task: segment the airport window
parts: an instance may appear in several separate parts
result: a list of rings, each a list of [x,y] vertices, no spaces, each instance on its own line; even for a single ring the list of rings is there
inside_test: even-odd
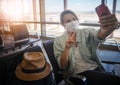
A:
[[[116,14],[117,18],[119,21],[120,23],[120,0],[117,0],[116,9]]]
[[[54,37],[61,35],[64,31],[64,29],[61,25],[57,24],[46,24],[46,36],[52,37],[56,38]]]
[[[8,18],[3,20],[8,22],[7,23],[11,24],[9,25],[16,24],[26,23],[29,31],[30,33],[31,35],[31,33],[34,34],[36,33],[36,29],[40,34],[40,28],[41,28],[39,24],[40,24],[40,5],[39,0],[28,0],[30,1],[26,0],[1,0],[0,3],[0,10],[2,10],[3,15],[6,15],[4,16]],[[8,28],[10,27],[6,28],[4,29],[10,29]]]
[[[50,36],[54,37],[59,35],[63,33],[63,29],[61,25],[59,24],[60,20],[59,22],[60,18],[60,13],[64,10],[63,5],[64,4],[63,1],[65,0],[51,0],[53,1],[49,0],[45,0],[45,14],[46,18],[45,16],[46,22],[47,23],[51,22],[50,23],[52,24],[46,24],[46,36],[52,37]]]
[[[46,18],[46,22],[59,22],[59,16],[61,12],[61,11],[65,10],[63,8],[63,0],[51,0],[53,1],[49,0],[45,0],[45,10]],[[58,3],[59,3],[59,4],[58,5]]]
[[[68,0],[68,9],[70,9],[76,12],[77,15],[79,19],[80,23],[94,23],[98,22],[98,20],[95,10],[96,7],[101,4],[101,0],[93,0],[95,1],[87,0]]]
[[[116,9],[116,13],[115,13],[117,18],[120,24],[120,0],[117,0]],[[120,26],[119,29],[118,29],[113,32],[113,36],[111,37],[119,38],[120,40]]]
[[[119,22],[120,22],[120,9],[119,4],[120,6],[120,0],[116,0],[117,2],[116,3],[116,7],[115,14]],[[116,29],[111,35],[112,38],[120,38],[120,29]],[[106,3],[109,8],[111,12],[112,14],[113,12],[113,5],[114,1],[113,3],[114,0],[107,0],[107,2]]]
[[[6,1],[6,5],[3,5],[5,6],[1,9],[5,11],[8,16],[11,22],[12,21],[21,21],[26,20],[29,21],[27,20],[33,21],[33,14],[32,7],[33,9],[32,4],[32,0],[29,0],[29,4],[28,5],[28,0],[4,0]]]
[[[99,5],[101,4],[101,0],[93,0],[95,1],[90,0],[52,0],[53,1],[49,0],[0,0],[0,10],[3,12],[0,12],[0,21],[7,21],[7,24],[9,21],[9,24],[15,24],[26,23],[29,31],[32,35],[36,34],[36,32],[40,33],[40,35],[45,34],[45,36],[51,36],[55,37],[63,33],[64,31],[63,27],[60,24],[59,17],[60,19],[60,14],[65,8],[68,9],[73,10],[77,15],[79,19],[80,23],[80,28],[92,28],[99,29],[99,25],[98,25],[99,20],[97,15],[95,11],[95,8]],[[117,1],[116,8],[116,14],[117,18],[119,21],[120,23],[120,9],[119,4],[120,6],[120,0],[115,0]],[[112,13],[113,8],[113,4],[114,0],[104,0]],[[120,29],[114,31],[112,37],[116,37],[120,38]],[[46,4],[41,4],[41,2],[43,2]],[[41,12],[41,8],[42,6],[43,10]],[[41,17],[45,20],[41,21],[42,20]],[[66,1],[66,5],[65,2],[65,1]],[[40,31],[43,30],[45,31]],[[7,28],[6,26],[5,28]],[[42,12],[44,13],[41,13]],[[44,32],[46,33],[43,33]]]

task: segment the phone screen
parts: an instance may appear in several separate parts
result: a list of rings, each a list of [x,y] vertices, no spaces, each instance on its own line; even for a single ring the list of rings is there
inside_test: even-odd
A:
[[[96,12],[99,17],[109,14],[111,14],[107,6],[104,5],[106,4],[103,4],[99,5],[99,6],[95,8]]]

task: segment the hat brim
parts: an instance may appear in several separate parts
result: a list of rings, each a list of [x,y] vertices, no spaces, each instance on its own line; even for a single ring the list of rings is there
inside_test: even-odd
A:
[[[29,73],[29,74],[22,72],[21,67],[21,63],[17,65],[19,66],[16,67],[16,69],[15,73],[17,78],[21,80],[28,81],[33,81],[37,80],[42,79],[49,75],[50,71],[50,67],[49,63],[46,62],[46,67],[44,71],[39,73]]]

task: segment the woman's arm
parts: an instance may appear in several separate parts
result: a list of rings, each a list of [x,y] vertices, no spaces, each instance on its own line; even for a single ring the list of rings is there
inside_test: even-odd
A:
[[[60,60],[61,66],[63,69],[67,67],[68,65],[69,53],[70,49],[74,44],[75,46],[76,38],[76,33],[69,33],[68,37],[65,43],[65,47],[63,52],[61,56],[61,59]]]
[[[63,69],[68,66],[68,60],[69,52],[69,48],[65,47],[64,51],[63,52],[60,60],[61,68]]]
[[[116,16],[112,14],[113,15],[109,14],[111,15],[107,15],[99,18],[100,19],[101,27],[100,32],[98,34],[98,38],[100,39],[104,39],[116,29],[116,25],[117,21]]]

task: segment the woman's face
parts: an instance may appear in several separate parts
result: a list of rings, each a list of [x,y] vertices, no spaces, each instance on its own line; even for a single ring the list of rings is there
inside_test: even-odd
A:
[[[63,18],[63,25],[65,28],[65,24],[71,22],[71,21],[75,21],[76,20],[75,16],[74,16],[71,14],[65,14]]]

